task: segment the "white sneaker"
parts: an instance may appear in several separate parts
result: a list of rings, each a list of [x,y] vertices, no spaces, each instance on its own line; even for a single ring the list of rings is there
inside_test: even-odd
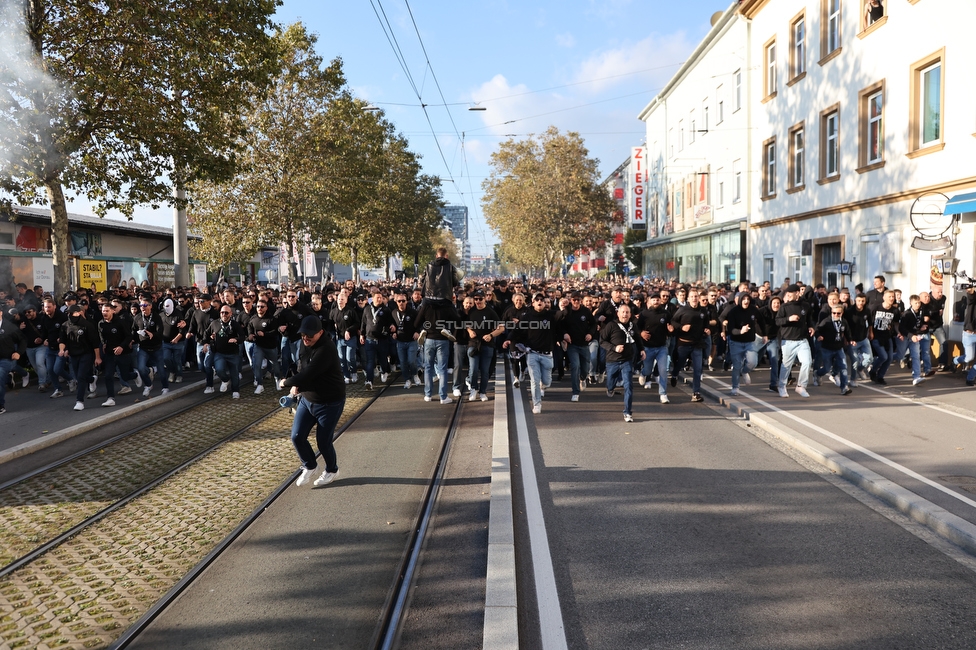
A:
[[[89,393],[95,393],[97,390],[97,379],[92,381],[89,385]]]
[[[669,399],[667,395],[663,394],[659,396],[661,404],[669,404]]]
[[[779,395],[782,398],[788,398],[789,394],[786,388],[782,387],[778,389]]]
[[[461,397],[461,391],[459,388],[455,388],[453,391],[453,396],[456,397]]]
[[[654,385],[658,382],[646,382],[644,386],[645,389],[650,390],[656,387],[656,385]]]
[[[175,383],[175,373],[170,372],[172,373],[168,373],[168,377],[167,378],[169,383]]]
[[[798,395],[805,398],[809,398],[810,396],[809,392],[805,388],[801,386],[797,386],[795,390]]]
[[[520,380],[518,376],[517,376],[513,378],[513,387],[514,387],[518,388],[520,385]]]
[[[646,384],[646,378],[642,373],[640,376],[639,374],[638,382],[640,386],[645,386]]]
[[[631,414],[624,414],[624,421],[627,422],[631,423],[633,422],[633,418]]]
[[[230,385],[230,381],[222,381],[219,389],[221,393],[226,393]]]
[[[349,385],[351,382],[350,378],[344,378],[344,383],[347,385]]]
[[[311,480],[314,469],[303,468],[302,471],[295,484],[297,486],[302,486],[306,484]]]
[[[258,384],[260,385],[257,385],[254,391],[254,394],[259,395],[257,394],[262,394],[264,391],[264,387],[262,384]]]
[[[751,378],[750,373],[741,373],[741,377],[745,385],[751,385],[752,381]]]
[[[539,405],[534,405],[532,411],[533,414],[540,414],[542,410],[541,404]]]
[[[451,397],[447,397],[440,400],[440,402],[442,405],[446,404],[450,404],[454,402],[454,401]]]
[[[174,380],[171,380],[175,383],[182,383],[183,381],[183,376],[181,375],[177,375]]]
[[[135,376],[134,382],[137,388],[142,388],[144,384],[140,374],[137,373],[136,378]]]
[[[410,389],[412,385],[411,380],[407,379],[404,384],[404,389]]]
[[[373,385],[371,381],[366,381],[364,385],[365,389],[370,391],[373,390]]]
[[[112,407],[116,405],[116,401],[112,398],[108,398],[105,402],[103,402],[101,406],[106,407]]]
[[[163,388],[161,391],[161,395],[167,395],[170,391],[170,389],[168,388]]]
[[[413,384],[416,385],[420,385],[421,381],[418,374],[415,374],[412,379]]]
[[[425,402],[430,402],[432,401],[432,397],[430,396],[426,396],[425,394],[424,399]]]
[[[75,407],[74,405],[73,410],[77,411],[81,411],[84,410],[84,406],[83,402],[76,402]]]
[[[733,388],[732,390],[731,388],[729,395],[735,397],[740,395],[739,390],[735,388]]]
[[[486,394],[482,393],[478,395],[480,396],[479,397],[480,401],[484,402],[488,401],[488,397]]]
[[[204,393],[205,394],[212,394],[216,391],[215,390],[213,386],[209,386],[205,388]]]
[[[151,386],[146,386],[143,392],[143,397],[149,397],[149,396],[151,392]]]
[[[233,392],[232,395],[232,399],[240,399],[240,393],[238,392]]]
[[[585,391],[587,387],[587,379],[585,378],[581,378],[580,383],[580,391]]]
[[[835,384],[836,388],[841,386],[841,379],[839,375],[837,375],[831,374],[830,377],[831,381]]]
[[[25,374],[22,380],[22,388],[27,388],[30,382],[30,376]]]
[[[918,377],[918,378],[913,379],[912,386],[916,386],[924,382],[926,378],[922,377]]]
[[[123,395],[128,394],[132,392],[130,387],[128,386],[123,386],[117,391],[117,395]]]
[[[389,377],[388,373],[382,372],[381,371],[380,378],[381,383],[386,383]]]
[[[468,402],[472,402],[477,400],[478,395],[477,391],[472,389],[469,394]]]
[[[316,478],[313,484],[315,486],[321,486],[326,485],[332,482],[337,476],[337,472],[329,472],[326,470],[324,468],[321,474],[318,478]]]

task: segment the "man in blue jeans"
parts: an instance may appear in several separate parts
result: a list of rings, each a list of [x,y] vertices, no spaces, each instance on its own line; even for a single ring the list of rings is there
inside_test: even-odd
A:
[[[632,411],[632,386],[633,362],[639,351],[641,360],[645,360],[645,354],[642,348],[642,340],[632,319],[630,306],[625,302],[619,305],[616,312],[616,320],[606,320],[600,332],[600,346],[607,351],[607,393],[610,398],[614,397],[618,381],[623,387],[624,408],[623,415],[625,422],[633,422]]]
[[[326,466],[314,482],[314,486],[322,486],[331,483],[338,473],[337,457],[333,441],[335,428],[344,409],[345,397],[345,384],[337,351],[329,336],[323,335],[321,320],[316,316],[312,315],[304,317],[297,331],[303,344],[300,350],[297,373],[281,381],[281,387],[290,388],[289,394],[298,400],[291,433],[291,438],[302,464],[302,471],[296,482],[297,486],[305,485],[310,481],[317,466],[316,455],[307,439],[312,427],[316,426],[316,443]]]
[[[230,385],[233,399],[239,399],[241,355],[241,344],[246,336],[239,322],[233,320],[233,311],[229,305],[222,305],[219,312],[219,320],[212,322],[208,331],[208,342],[212,349],[214,360],[214,369],[216,374],[221,380],[220,392],[226,392]]]
[[[440,404],[453,404],[453,399],[448,394],[447,368],[449,355],[451,351],[451,342],[445,335],[446,326],[445,316],[449,318],[450,314],[440,306],[437,301],[425,300],[418,311],[417,316],[417,322],[422,333],[423,345],[422,349],[424,369],[424,401],[432,401],[434,389],[433,385],[435,374],[440,382]],[[452,304],[450,311],[456,313]]]
[[[655,363],[657,367],[659,399],[662,404],[669,404],[667,393],[668,369],[668,361],[670,357],[668,347],[668,339],[673,330],[671,323],[671,313],[662,302],[660,294],[652,294],[648,296],[647,308],[639,314],[637,325],[644,348],[646,362],[642,363],[641,382],[647,390],[653,385],[650,379]]]
[[[591,311],[582,305],[582,293],[575,291],[570,294],[570,304],[568,308],[560,311],[556,317],[557,324],[569,363],[571,376],[572,402],[578,402],[581,390],[586,388],[587,378],[590,372],[590,353],[589,344],[596,338],[597,332],[596,318]]]
[[[7,388],[7,380],[9,373],[21,370],[17,362],[21,357],[21,353],[27,349],[27,343],[22,334],[19,327],[10,319],[4,317],[4,310],[0,309],[0,414],[5,413],[5,396]]]

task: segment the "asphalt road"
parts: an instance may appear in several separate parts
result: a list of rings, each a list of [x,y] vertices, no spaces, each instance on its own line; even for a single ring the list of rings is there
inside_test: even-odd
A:
[[[709,405],[690,403],[686,392],[672,390],[672,405],[662,406],[649,391],[641,391],[635,402],[635,423],[622,422],[620,396],[610,401],[603,391],[588,390],[578,404],[569,403],[568,385],[557,383],[547,392],[542,415],[527,416],[568,648],[717,648],[757,649],[976,648],[976,574],[772,447]],[[538,626],[529,613],[521,618],[524,647],[542,647]],[[519,584],[521,601],[531,605],[535,598],[523,581]],[[522,520],[517,541],[524,548],[527,527]],[[533,568],[520,553],[521,576]]]

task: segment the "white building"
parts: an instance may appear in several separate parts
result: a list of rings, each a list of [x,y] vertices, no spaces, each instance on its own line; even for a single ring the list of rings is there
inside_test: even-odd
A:
[[[928,251],[911,247],[920,227],[932,239],[952,232],[953,220],[938,217],[947,198],[976,189],[976,39],[969,33],[976,22],[976,3],[972,0],[882,0],[884,17],[869,25],[865,17],[865,0],[743,0],[739,11],[749,26],[749,68],[754,70],[747,101],[754,107],[752,168],[758,170],[751,189],[760,197],[749,223],[750,279],[780,285],[785,278],[816,284],[871,287],[874,275],[885,275],[888,286],[910,293],[927,290],[938,278],[929,274],[936,258],[953,250]],[[962,223],[955,245],[961,268],[974,270],[973,225]],[[916,199],[929,195],[918,203],[935,207],[935,215],[913,225],[911,215]],[[841,276],[840,261],[856,262],[851,278]]]
[[[667,85],[638,116],[646,123],[648,162],[648,238],[644,245],[644,275],[683,281],[735,282],[742,278],[746,268],[745,229],[754,205],[749,161],[750,133],[748,22],[738,12],[736,2],[723,13],[715,15],[711,31]]]

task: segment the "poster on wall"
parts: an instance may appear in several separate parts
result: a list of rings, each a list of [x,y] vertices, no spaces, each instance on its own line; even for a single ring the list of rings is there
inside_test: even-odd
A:
[[[207,268],[206,264],[194,264],[192,269],[193,275],[193,285],[201,289],[205,288],[207,285]]]
[[[175,268],[174,264],[158,263],[151,264],[151,283],[160,288],[166,288],[175,286]]]
[[[114,287],[126,286],[130,289],[142,286],[143,282],[148,281],[149,277],[148,269],[149,263],[145,262],[117,262],[113,261],[108,263],[108,285]]]
[[[79,279],[79,286],[98,292],[104,292],[107,287],[107,262],[98,260],[87,260],[83,259],[78,261]]]
[[[24,252],[51,252],[51,228],[23,225],[15,227],[16,233],[15,244],[16,250]]]
[[[102,256],[102,237],[100,233],[75,232],[69,232],[71,254],[81,257]]]
[[[53,259],[47,258],[29,258],[32,262],[33,286],[40,285],[45,292],[54,292],[54,270]]]

